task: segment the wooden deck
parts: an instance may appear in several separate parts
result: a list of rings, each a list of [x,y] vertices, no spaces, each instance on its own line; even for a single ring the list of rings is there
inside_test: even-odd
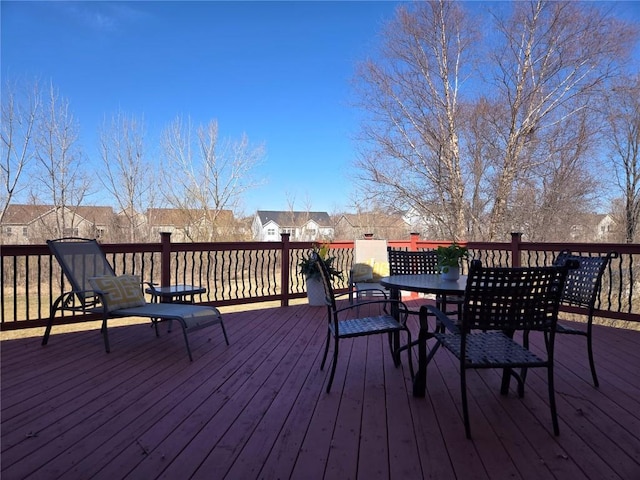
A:
[[[595,351],[601,386],[598,391],[591,386],[583,338],[561,336],[557,343],[556,387],[561,436],[552,436],[544,373],[530,372],[525,398],[499,396],[499,372],[485,371],[469,374],[470,410],[473,440],[466,440],[461,418],[459,378],[454,357],[443,349],[429,366],[427,399],[414,398],[405,355],[402,368],[394,367],[384,338],[361,338],[341,343],[340,358],[332,393],[324,392],[329,369],[319,370],[325,338],[325,309],[296,306],[224,314],[231,345],[225,346],[219,326],[191,334],[194,361],[189,363],[180,331],[156,338],[147,323],[110,328],[111,354],[105,354],[100,334],[95,330],[52,335],[48,347],[40,347],[40,338],[1,341],[1,479],[242,479],[484,479],[640,479],[640,332],[601,327],[596,328]]]

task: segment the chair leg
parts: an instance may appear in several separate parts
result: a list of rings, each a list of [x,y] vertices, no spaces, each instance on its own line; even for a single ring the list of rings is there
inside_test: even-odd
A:
[[[329,393],[330,391],[335,374],[337,364],[338,356],[338,349],[339,341],[337,337],[335,337],[335,344],[334,349],[332,366],[330,375],[328,383],[326,390],[326,393]]]
[[[415,375],[412,357],[412,343],[411,334],[409,330],[408,329],[406,330],[408,343],[407,344],[408,361],[409,365],[410,373],[412,381],[415,379]],[[400,352],[399,350],[397,354],[398,358],[398,361],[400,361]]]
[[[587,338],[587,346],[589,363],[593,381],[595,389],[599,387],[599,384],[596,372],[593,354],[592,341],[592,330],[589,324],[586,336]]]
[[[323,370],[326,362],[326,360],[328,353],[331,336],[331,332],[332,331],[328,330],[326,343],[325,344],[325,348],[323,358],[320,369]]]
[[[223,334],[227,347],[229,344],[229,342],[225,327],[223,321],[221,317],[220,319],[220,325],[222,329]]]
[[[549,400],[552,420],[554,435],[559,436],[559,427],[556,407],[554,382],[553,365],[551,364],[548,368],[548,378]]]
[[[511,375],[511,369],[509,368],[504,368],[503,371],[502,378],[501,387],[500,391],[501,395],[506,396],[508,395],[509,388]]]
[[[48,320],[44,335],[42,341],[42,346],[47,345],[54,319],[55,314],[55,310],[52,308],[50,312],[49,320]]]
[[[522,367],[520,373],[520,381],[519,396],[522,397],[524,396],[524,387],[528,370],[526,367]],[[525,330],[523,333],[523,345],[527,350],[529,347],[529,330]],[[548,344],[547,340],[545,337],[545,343]],[[545,335],[546,336],[546,332]]]
[[[107,320],[109,320],[105,317],[102,324],[101,331],[102,332],[105,346],[105,351],[110,354],[110,345],[108,336],[107,325]]]
[[[194,362],[193,361],[192,353],[191,352],[189,343],[188,338],[186,325],[185,325],[184,321],[180,321],[181,326],[182,328],[184,339],[185,339],[185,343],[190,361]]]
[[[461,363],[460,370],[461,387],[462,399],[463,417],[466,436],[469,439],[471,439],[470,421],[469,419],[467,394],[466,385],[466,370]]]
[[[158,326],[159,319],[157,318],[151,318],[152,323],[152,327],[153,327],[155,331],[156,337],[158,337],[160,336]],[[168,334],[171,330],[171,326],[170,328],[171,323],[169,323]]]
[[[400,357],[399,336],[399,332],[389,332],[388,337],[389,345],[394,363],[394,366],[397,367],[401,365]]]

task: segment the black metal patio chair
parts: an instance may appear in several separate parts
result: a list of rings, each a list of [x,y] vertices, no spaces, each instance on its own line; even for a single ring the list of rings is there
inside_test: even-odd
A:
[[[335,295],[327,268],[314,251],[311,258],[318,264],[327,307],[328,323],[327,338],[321,367],[323,371],[327,358],[331,339],[335,341],[332,366],[326,390],[329,394],[334,378],[337,364],[339,349],[339,343],[341,339],[352,338],[372,335],[387,334],[394,362],[397,367],[400,363],[400,355],[395,343],[395,335],[405,332],[408,338],[408,345],[411,345],[411,334],[406,325],[407,313],[407,308],[404,303],[390,299],[362,301],[355,304],[348,302],[346,307],[338,308],[336,298],[350,293]],[[413,379],[414,371],[410,347],[408,351],[410,373]],[[368,313],[372,307],[378,312],[367,316],[359,316],[359,312],[366,309]]]
[[[73,237],[47,241],[50,250],[59,263],[72,289],[61,294],[51,305],[49,318],[41,345],[47,345],[54,321],[59,311],[73,312],[74,314],[93,313],[101,314],[102,320],[101,332],[103,336],[106,352],[110,352],[107,324],[110,318],[134,317],[150,318],[157,334],[159,336],[158,323],[162,321],[177,321],[181,326],[189,358],[193,360],[188,338],[188,333],[213,325],[220,324],[227,346],[229,343],[221,314],[215,307],[173,303],[147,303],[142,292],[143,285],[138,277],[131,275],[117,276],[108,261],[104,252],[96,240]]]
[[[582,336],[586,337],[588,358],[594,386],[599,387],[594,360],[592,343],[594,314],[599,297],[603,275],[610,260],[618,257],[618,252],[613,252],[600,256],[584,256],[573,254],[568,250],[564,250],[559,253],[554,262],[555,265],[563,265],[568,261],[578,262],[578,268],[569,270],[564,286],[561,299],[561,305],[586,309],[586,328],[575,328],[559,321],[556,327],[556,333]],[[560,318],[561,321],[567,318]]]
[[[440,274],[440,268],[438,264],[437,252],[434,250],[412,251],[399,250],[389,247],[387,252],[389,263],[389,271],[390,275],[401,275]],[[456,295],[442,295],[440,294],[436,296],[436,307],[448,315],[459,315],[463,301],[463,297]],[[457,309],[451,311],[448,307],[453,304]],[[418,315],[420,311],[411,311],[408,313]]]
[[[447,333],[436,332],[430,335],[436,338],[438,343],[453,353],[459,360],[459,364],[464,425],[467,438],[471,438],[467,396],[466,373],[468,369],[502,368],[501,394],[507,396],[511,377],[516,378],[518,395],[524,397],[524,381],[515,369],[547,368],[548,393],[554,434],[559,434],[554,387],[554,342],[560,299],[568,268],[576,265],[569,261],[562,266],[517,268],[483,268],[479,261],[473,261],[468,277],[460,324],[454,322],[438,309],[431,306],[422,307],[437,316],[439,322],[447,328]],[[524,332],[540,331],[546,335],[546,355],[540,356],[528,348],[528,336],[523,335],[521,344],[513,337],[517,331]]]

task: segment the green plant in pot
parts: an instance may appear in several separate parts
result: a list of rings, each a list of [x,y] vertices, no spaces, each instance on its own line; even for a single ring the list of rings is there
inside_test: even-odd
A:
[[[305,276],[307,294],[309,305],[316,306],[322,306],[326,305],[325,291],[321,280],[319,263],[313,260],[314,253],[316,253],[320,261],[324,263],[329,274],[329,278],[342,278],[342,272],[336,269],[333,264],[336,258],[328,255],[329,245],[326,243],[320,246],[314,244],[310,253],[300,261],[298,265],[300,273]]]
[[[342,276],[342,272],[336,269],[333,264],[336,258],[328,255],[329,245],[326,243],[320,246],[316,244],[313,245],[311,253],[315,252],[327,268],[328,271],[331,278],[335,277],[340,279]],[[304,275],[307,280],[320,280],[320,273],[318,265],[312,260],[312,254],[309,254],[300,261],[298,265],[300,274]]]
[[[466,259],[469,255],[467,247],[460,246],[455,242],[448,246],[439,246],[436,251],[439,266],[443,275],[452,280],[458,279],[459,275],[460,259]]]

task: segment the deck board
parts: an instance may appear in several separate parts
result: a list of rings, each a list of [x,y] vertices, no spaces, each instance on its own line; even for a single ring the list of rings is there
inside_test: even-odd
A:
[[[121,319],[110,328],[111,354],[105,354],[101,335],[97,329],[57,334],[55,327],[49,345],[42,348],[39,337],[1,341],[1,475],[3,479],[261,479],[408,478],[565,479],[640,479],[640,333],[596,325],[594,348],[601,388],[592,387],[584,338],[564,335],[557,337],[556,392],[561,433],[557,438],[552,433],[545,371],[530,370],[524,399],[517,398],[513,384],[508,397],[499,395],[500,372],[488,370],[468,374],[469,405],[473,440],[466,440],[462,419],[458,366],[454,357],[443,349],[428,367],[426,398],[414,398],[406,354],[395,368],[384,336],[342,341],[332,392],[325,392],[331,365],[320,371],[326,335],[325,309],[303,305],[224,314],[231,345],[225,344],[218,326],[190,334],[194,362],[189,362],[180,330],[167,333],[165,324],[158,339],[147,322],[128,325]]]

